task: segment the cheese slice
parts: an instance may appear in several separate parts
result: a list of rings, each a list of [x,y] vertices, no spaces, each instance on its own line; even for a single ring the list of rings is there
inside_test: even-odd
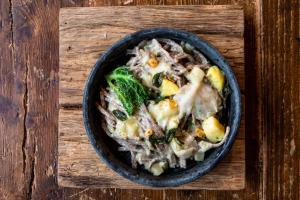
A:
[[[174,96],[174,100],[178,103],[179,109],[179,118],[181,119],[184,115],[188,115],[191,113],[197,93],[202,84],[202,81],[205,75],[205,73],[200,69],[195,67],[192,70],[186,77],[190,82],[184,86],[180,88],[179,92]]]
[[[160,103],[155,104],[152,102],[148,105],[148,109],[150,113],[156,121],[161,128],[165,130],[169,130],[173,128],[177,128],[179,123],[178,113],[179,114],[177,103],[176,102],[174,106],[174,100],[167,99],[165,100],[158,102]]]

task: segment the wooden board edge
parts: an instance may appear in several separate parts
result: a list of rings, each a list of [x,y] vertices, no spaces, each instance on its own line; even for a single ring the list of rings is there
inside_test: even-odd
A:
[[[185,8],[191,7],[194,8],[213,9],[226,9],[239,10],[244,13],[244,11],[243,6],[237,5],[144,5],[140,6],[136,5],[138,6],[129,6],[131,7],[125,6],[106,6],[88,7],[66,7],[60,8],[59,12],[67,12],[70,10],[74,10],[87,9],[91,10],[108,9],[111,7],[118,8],[166,8],[170,7]]]

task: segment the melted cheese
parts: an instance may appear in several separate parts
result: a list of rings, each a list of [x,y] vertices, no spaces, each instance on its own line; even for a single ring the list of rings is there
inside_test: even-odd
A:
[[[160,53],[161,49],[161,47],[159,43],[156,39],[152,39],[151,43],[149,45],[149,50],[150,48],[152,52],[156,55]]]
[[[166,73],[166,72],[170,71],[171,67],[171,65],[167,63],[163,60],[162,59],[158,60],[159,64],[155,67],[153,67],[149,66],[148,62],[150,58],[150,52],[144,52],[142,55],[141,61],[143,69],[141,74],[140,77],[142,80],[143,84],[149,87],[153,86],[152,85],[152,79],[155,74],[162,72]],[[159,51],[158,45],[157,41],[155,42],[151,42],[149,46],[151,46],[151,53],[153,53],[156,55]]]
[[[195,105],[194,114],[196,118],[196,119],[203,120],[207,119],[208,117],[212,116],[219,111],[222,101],[217,91],[214,89],[208,84],[203,84],[199,90],[197,96],[195,100]]]
[[[154,104],[154,102],[151,102],[148,107],[148,109],[150,113],[156,121],[161,128],[165,130],[166,129],[168,130],[173,128],[177,128],[179,123],[179,119],[178,114],[179,113],[177,104],[176,106],[172,105],[172,104],[171,100],[167,99],[162,101],[161,100],[158,104]]]
[[[146,62],[144,65],[144,70],[142,70],[142,72],[140,76],[141,80],[142,80],[143,84],[149,87],[153,86],[152,85],[152,79],[154,75],[158,73],[163,72],[165,73],[169,71],[171,66],[168,64],[162,61],[160,61],[158,65],[155,67],[154,68],[149,66]]]
[[[168,64],[162,61],[160,61],[158,65],[154,68],[150,67],[148,64],[145,66],[148,72],[153,76],[156,74],[161,72],[165,72],[165,73],[169,71],[171,66],[169,65],[171,64]]]
[[[205,75],[203,71],[201,69],[197,68],[193,68],[192,71],[185,77],[191,82],[180,88],[180,91],[174,96],[174,100],[178,103],[179,109],[179,118],[181,119],[184,115],[188,115],[191,113],[197,93],[202,84],[201,84],[203,79]]]
[[[139,139],[139,127],[137,119],[134,117],[129,117],[127,120],[123,121],[118,120],[116,126],[116,132],[117,136],[118,136],[125,139],[129,138],[130,139]]]
[[[141,79],[143,84],[144,85],[148,87],[151,87],[152,85],[152,78],[153,78],[151,74],[145,71],[142,71],[141,75],[140,76]]]

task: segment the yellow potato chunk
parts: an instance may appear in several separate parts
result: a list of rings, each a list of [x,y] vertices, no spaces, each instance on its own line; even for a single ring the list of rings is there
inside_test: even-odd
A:
[[[163,79],[162,83],[160,87],[161,95],[164,96],[169,96],[174,95],[179,91],[179,87],[173,82],[167,79]]]
[[[220,92],[221,92],[224,86],[225,80],[224,74],[222,72],[217,66],[213,66],[209,68],[207,72],[207,75],[206,75],[208,79],[214,88],[215,88]]]
[[[139,127],[137,119],[135,117],[131,117],[124,121],[122,121],[118,120],[116,126],[116,131],[118,135],[122,138],[127,139],[127,138],[132,139],[139,139]]]
[[[202,126],[207,139],[212,142],[218,142],[222,140],[225,134],[225,129],[223,125],[214,117],[212,116],[203,121],[203,122]]]

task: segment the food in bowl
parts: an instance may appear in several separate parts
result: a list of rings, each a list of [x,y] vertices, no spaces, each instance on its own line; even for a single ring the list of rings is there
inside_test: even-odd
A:
[[[100,101],[95,103],[103,116],[101,120],[102,127],[106,134],[120,144],[119,151],[128,151],[131,155],[131,162],[133,169],[140,165],[157,177],[170,168],[185,168],[188,158],[200,162],[205,159],[205,152],[221,145],[226,141],[230,128],[226,123],[226,100],[230,90],[223,72],[218,66],[214,65],[199,51],[190,44],[185,42],[179,42],[164,38],[154,38],[148,40],[144,40],[127,53],[131,56],[126,65],[117,67],[106,76],[107,87],[100,88]]]

